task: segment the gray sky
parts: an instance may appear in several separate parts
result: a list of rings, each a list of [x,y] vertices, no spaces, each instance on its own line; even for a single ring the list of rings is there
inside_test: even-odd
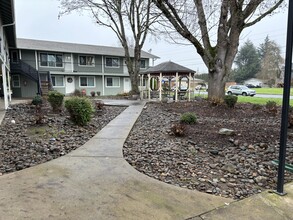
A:
[[[56,0],[15,0],[16,28],[18,38],[24,38],[56,41],[99,45],[112,46],[119,46],[119,42],[114,33],[109,29],[101,27],[94,23],[92,19],[85,15],[80,15],[76,13],[64,16],[58,19],[59,7],[59,2]],[[161,58],[155,61],[155,65],[165,61],[172,61],[192,69],[200,73],[207,72],[206,68],[201,59],[197,54],[194,46],[183,46],[167,43],[162,40],[147,40],[143,49],[147,51],[151,49],[153,54]],[[266,18],[260,22],[242,33],[241,38],[240,45],[249,39],[257,46],[263,42],[264,38],[268,35],[270,39],[276,41],[279,45],[283,54],[285,54],[287,19],[287,11],[270,17]]]

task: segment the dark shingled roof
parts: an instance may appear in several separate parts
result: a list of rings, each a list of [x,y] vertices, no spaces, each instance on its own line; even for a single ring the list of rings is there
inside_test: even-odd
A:
[[[26,39],[18,38],[17,41],[17,45],[19,49],[37,50],[42,51],[46,51],[74,53],[93,54],[99,55],[120,56],[124,57],[125,56],[125,52],[123,48],[121,47],[114,47],[106,46],[92,45],[72,43],[62,42],[50,41],[40,40]],[[158,58],[158,57],[154,55],[144,51],[141,51],[141,57],[144,58]],[[133,50],[130,50],[130,56],[133,56]]]
[[[190,69],[175,63],[170,61],[166,62],[164,62],[152,67],[149,68],[145,71],[141,73],[145,74],[149,73],[153,74],[164,73],[175,74],[177,71],[180,75],[180,73],[195,73],[196,71]]]

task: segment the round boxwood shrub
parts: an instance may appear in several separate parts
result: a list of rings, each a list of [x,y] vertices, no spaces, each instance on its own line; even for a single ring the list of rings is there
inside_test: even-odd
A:
[[[183,113],[180,118],[181,123],[189,124],[193,124],[196,123],[197,119],[196,115],[194,113],[190,112],[185,112],[187,113]]]
[[[70,115],[72,121],[76,124],[80,126],[84,126],[87,125],[88,122],[90,122],[92,114],[94,113],[94,109],[90,100],[85,97],[73,97],[65,101],[65,107],[68,111]]]
[[[59,111],[61,110],[64,98],[64,94],[61,93],[57,91],[50,91],[48,94],[48,100],[53,109],[53,111]]]
[[[233,108],[237,102],[238,98],[237,96],[229,95],[225,95],[224,97],[224,101],[229,108]]]
[[[39,95],[38,95],[34,97],[32,101],[32,104],[37,106],[42,104],[43,102],[43,100],[41,96]]]

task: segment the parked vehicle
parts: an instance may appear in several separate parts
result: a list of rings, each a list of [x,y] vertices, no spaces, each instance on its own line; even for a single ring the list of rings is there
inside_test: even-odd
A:
[[[256,94],[255,90],[253,90],[247,87],[248,86],[240,85],[231,85],[233,86],[229,86],[227,92],[228,95],[237,95],[250,96],[254,96]]]
[[[245,85],[249,88],[261,88],[261,86],[259,85],[247,84]]]

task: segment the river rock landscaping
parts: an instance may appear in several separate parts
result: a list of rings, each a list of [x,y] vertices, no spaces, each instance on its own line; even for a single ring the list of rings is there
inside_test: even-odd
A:
[[[266,189],[275,189],[277,180],[277,167],[270,161],[278,159],[279,147],[280,117],[280,108],[270,111],[263,106],[237,103],[234,108],[229,108],[223,104],[216,106],[205,100],[200,100],[192,102],[166,103],[148,103],[136,123],[124,145],[123,151],[125,159],[137,170],[149,176],[161,181],[178,186],[211,194],[237,199],[241,199],[260,192]],[[173,134],[171,127],[179,122],[181,114],[187,112],[194,112],[197,116],[197,123],[185,126],[184,136],[178,137]],[[290,127],[288,134],[287,163],[293,163],[293,132]],[[286,171],[285,176],[285,182],[293,181],[293,174]]]
[[[26,168],[60,157],[81,146],[96,134],[100,130],[125,109],[125,107],[109,106],[105,106],[94,114],[90,123],[83,127],[75,125],[70,121],[68,113],[64,110],[60,113],[56,114],[52,112],[52,111],[47,102],[42,108],[42,113],[44,116],[42,124],[36,124],[35,106],[30,104],[23,104],[13,105],[12,108],[7,111],[5,117],[0,126],[0,175],[12,172]]]

